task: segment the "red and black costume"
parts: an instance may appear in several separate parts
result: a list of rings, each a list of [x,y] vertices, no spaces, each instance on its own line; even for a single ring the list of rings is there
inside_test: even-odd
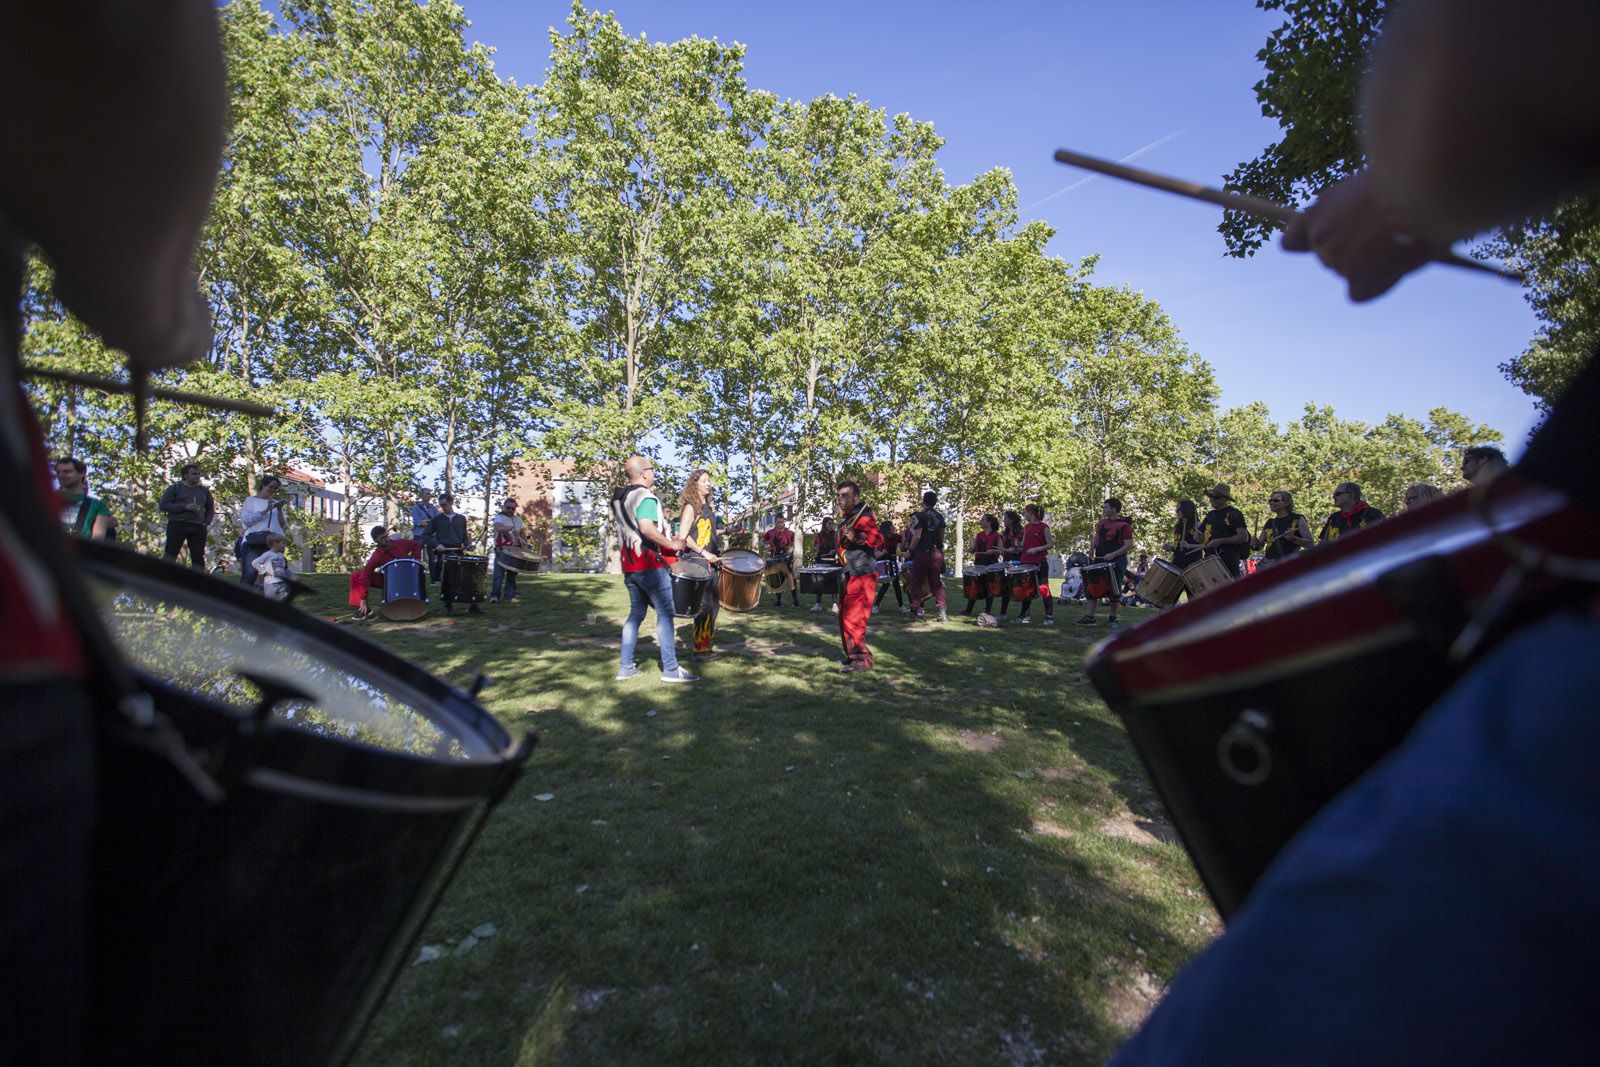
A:
[[[842,579],[842,597],[839,616],[841,639],[848,670],[860,670],[873,668],[873,656],[865,641],[865,637],[877,583],[876,553],[883,548],[884,540],[869,506],[862,503],[844,519],[839,530],[839,555],[844,568]]]
[[[1003,587],[1003,582],[997,587],[991,587],[988,575],[976,576],[964,576],[963,590],[968,599],[963,614],[970,615],[979,596],[983,597],[985,602],[984,613],[992,614],[993,599],[996,591]],[[999,531],[984,530],[976,535],[973,546],[975,564],[988,565],[1000,562],[1002,553],[1002,536]]]
[[[769,558],[783,560],[788,562],[792,572],[794,562],[793,558],[794,532],[787,528],[782,529],[772,528],[761,535],[768,549]],[[789,590],[794,604],[798,608],[798,586],[794,583],[792,574]],[[781,607],[783,591],[777,593],[777,604]]]
[[[898,605],[904,607],[903,593],[900,572],[899,553],[902,537],[891,525],[888,529],[879,528],[884,544],[877,554],[880,565],[886,560],[889,565],[888,572],[890,577],[888,581],[880,581],[874,604],[875,608],[881,604],[885,596],[892,586]]]
[[[377,546],[362,569],[351,573],[350,578],[349,604],[353,607],[359,607],[366,601],[370,588],[383,589],[383,577],[379,568],[394,560],[408,558],[422,560],[422,546],[415,540],[390,537],[386,544]]]
[[[1024,527],[1019,561],[1024,565],[1037,567],[1036,587],[1042,602],[1046,619],[1053,618],[1053,599],[1049,584],[1050,575],[1048,525],[1041,521],[1028,524]],[[1023,599],[1019,618],[1027,619],[1032,603],[1032,599]]]

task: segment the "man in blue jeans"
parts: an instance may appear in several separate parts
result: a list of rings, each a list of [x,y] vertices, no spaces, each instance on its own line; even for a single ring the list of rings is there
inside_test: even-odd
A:
[[[622,629],[621,652],[617,680],[622,681],[640,673],[634,657],[639,627],[650,607],[655,609],[663,681],[675,683],[696,681],[698,677],[678,666],[674,643],[674,609],[670,575],[660,549],[676,552],[682,550],[686,541],[663,532],[661,503],[653,491],[655,476],[652,460],[636,454],[627,461],[625,469],[630,484],[613,492],[610,502],[611,516],[621,543],[621,564],[632,607]]]

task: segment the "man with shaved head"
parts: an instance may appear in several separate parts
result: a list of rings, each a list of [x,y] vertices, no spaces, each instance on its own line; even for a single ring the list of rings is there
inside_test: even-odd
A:
[[[655,472],[652,460],[635,454],[624,464],[628,484],[612,492],[609,511],[620,541],[622,571],[632,607],[622,629],[620,665],[616,677],[619,682],[640,674],[634,655],[639,628],[649,608],[656,609],[662,680],[671,683],[695,682],[698,678],[678,665],[674,642],[674,609],[670,575],[660,549],[676,552],[685,548],[684,538],[672,536],[666,531],[660,501],[654,494]]]
[[[1385,517],[1383,512],[1367,503],[1362,496],[1362,488],[1355,482],[1346,482],[1338,484],[1333,495],[1333,502],[1339,509],[1329,515],[1320,532],[1318,540],[1322,542],[1334,540],[1354,530],[1379,522]]]

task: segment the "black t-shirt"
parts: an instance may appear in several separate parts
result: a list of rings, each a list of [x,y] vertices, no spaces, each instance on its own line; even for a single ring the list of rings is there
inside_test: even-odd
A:
[[[1294,533],[1302,516],[1297,513],[1292,513],[1286,516],[1270,518],[1265,525],[1269,531],[1263,554],[1265,559],[1274,561],[1292,556],[1303,550],[1303,546],[1291,543],[1282,539],[1284,535]]]
[[[927,508],[917,513],[916,518],[920,536],[915,551],[943,551],[945,544],[945,518],[937,509]]]
[[[1237,508],[1227,506],[1209,511],[1199,525],[1199,542],[1208,547],[1211,541],[1234,535],[1247,529],[1245,517]],[[1248,544],[1240,542],[1221,546],[1215,549],[1207,548],[1207,552],[1216,554],[1235,571],[1248,552]]]
[[[1347,517],[1340,511],[1333,512],[1324,523],[1318,541],[1329,541],[1337,539],[1341,534],[1381,521],[1385,516],[1381,510],[1369,505]]]
[[[1173,534],[1173,542],[1175,546],[1171,562],[1175,567],[1184,568],[1200,560],[1203,554],[1200,550],[1186,549],[1182,547],[1184,541],[1198,542],[1200,538],[1197,528],[1184,519],[1180,519],[1175,522]]]

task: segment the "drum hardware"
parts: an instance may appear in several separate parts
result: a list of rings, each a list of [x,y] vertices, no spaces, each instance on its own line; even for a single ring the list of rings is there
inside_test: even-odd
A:
[[[1241,785],[1251,787],[1259,785],[1266,781],[1272,771],[1272,753],[1268,741],[1272,732],[1271,718],[1259,711],[1247,708],[1219,739],[1217,745],[1217,761],[1229,778]]]

